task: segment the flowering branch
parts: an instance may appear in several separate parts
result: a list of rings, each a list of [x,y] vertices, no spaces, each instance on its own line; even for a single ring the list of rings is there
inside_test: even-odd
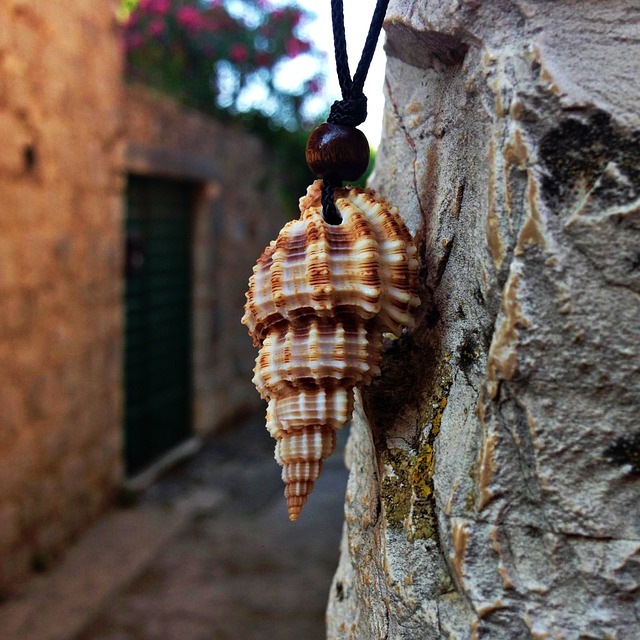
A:
[[[305,124],[305,105],[322,91],[321,55],[302,34],[301,26],[308,20],[310,14],[295,6],[280,6],[275,10],[267,0],[209,0],[205,3],[194,0],[123,0],[122,7],[128,78],[169,93],[185,104],[212,114],[258,112],[275,124],[295,129]],[[287,63],[301,56],[307,56],[309,73],[294,90],[284,89],[278,81]]]

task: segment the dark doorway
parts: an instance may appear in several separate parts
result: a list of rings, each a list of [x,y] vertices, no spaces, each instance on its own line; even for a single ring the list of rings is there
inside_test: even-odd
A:
[[[192,341],[191,337],[192,243],[191,234],[193,209],[196,187],[193,183],[129,175],[127,188],[125,276],[126,280],[125,387],[125,461],[128,476],[138,472],[192,434]]]

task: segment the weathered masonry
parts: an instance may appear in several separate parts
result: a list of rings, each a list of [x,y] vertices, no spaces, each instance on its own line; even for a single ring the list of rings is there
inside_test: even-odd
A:
[[[245,134],[183,111],[168,99],[123,85],[121,47],[115,16],[117,2],[106,0],[32,2],[8,0],[0,5],[0,590],[6,591],[32,567],[43,567],[111,503],[124,478],[140,472],[176,446],[214,430],[219,423],[259,400],[251,385],[252,347],[239,322],[251,263],[283,221],[276,194],[259,190],[269,160],[261,143]]]

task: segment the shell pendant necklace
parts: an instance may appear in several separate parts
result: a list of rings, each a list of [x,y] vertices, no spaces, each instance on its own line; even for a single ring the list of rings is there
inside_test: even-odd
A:
[[[263,399],[267,401],[266,427],[276,441],[275,460],[281,465],[289,518],[295,522],[322,469],[323,461],[335,451],[336,432],[352,418],[355,388],[369,384],[380,372],[384,331],[399,336],[404,327],[413,327],[412,311],[420,303],[416,293],[418,263],[413,239],[396,209],[375,191],[352,186],[343,187],[341,182],[357,180],[367,168],[370,148],[364,134],[355,127],[366,119],[366,98],[362,91],[389,0],[378,0],[360,62],[351,80],[347,59],[342,0],[331,0],[336,63],[343,99],[333,103],[328,119],[311,133],[305,155],[311,171],[318,177],[300,200],[301,217],[286,224],[276,239],[265,250],[252,271],[243,320],[258,350],[253,381]]]

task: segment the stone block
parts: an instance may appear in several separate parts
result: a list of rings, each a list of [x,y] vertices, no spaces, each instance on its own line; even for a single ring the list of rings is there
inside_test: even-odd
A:
[[[62,409],[65,404],[65,399],[62,393],[63,387],[57,371],[50,370],[38,374],[29,382],[25,392],[25,401],[27,416],[30,421],[36,421],[51,416],[62,414]]]
[[[88,468],[90,464],[82,450],[67,451],[66,456],[59,461],[59,471],[60,489],[67,495],[72,498],[82,494],[85,490],[78,479],[88,477]]]
[[[16,442],[19,434],[19,430],[23,427],[25,420],[25,410],[22,391],[15,383],[4,383],[0,388],[0,451],[6,451]]]
[[[39,530],[36,539],[37,548],[41,550],[40,553],[47,556],[56,554],[60,552],[70,534],[65,529],[64,523],[49,519],[46,525]]]
[[[5,239],[0,245],[0,291],[15,289],[19,282],[18,275],[18,262],[16,258],[17,252],[16,247]]]
[[[25,170],[25,150],[33,141],[33,137],[26,129],[23,123],[10,112],[0,110],[0,140],[2,140],[2,154],[0,154],[0,175],[3,174],[16,177],[20,176]]]
[[[29,434],[21,433],[16,442],[9,448],[0,453],[0,485],[3,498],[8,499],[14,499],[28,483],[30,479],[37,475],[38,452],[33,440]]]
[[[0,311],[0,334],[12,338],[26,333],[32,325],[34,317],[35,304],[35,293],[33,290],[20,288],[9,292],[3,297],[3,307]]]
[[[12,547],[18,540],[20,536],[20,517],[19,510],[15,502],[10,501],[6,501],[0,504],[0,549],[4,549]]]
[[[31,567],[32,555],[32,551],[28,543],[24,543],[18,547],[0,548],[0,557],[2,557],[2,562],[0,562],[0,594],[5,595],[10,594],[15,589],[17,578],[23,577],[27,573]]]

